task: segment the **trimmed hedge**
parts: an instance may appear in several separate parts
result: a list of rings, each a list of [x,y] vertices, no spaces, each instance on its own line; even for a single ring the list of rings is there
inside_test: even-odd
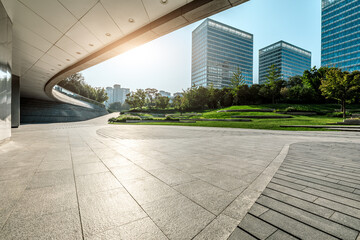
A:
[[[126,122],[126,120],[140,120],[142,119],[138,116],[128,115],[122,115],[120,116],[115,118],[111,118],[107,121],[112,122]]]

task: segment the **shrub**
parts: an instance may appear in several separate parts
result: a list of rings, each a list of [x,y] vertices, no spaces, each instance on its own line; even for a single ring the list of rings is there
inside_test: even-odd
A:
[[[126,122],[126,120],[141,120],[141,118],[137,116],[129,115],[122,115],[116,118],[111,118],[110,117],[109,122]]]
[[[334,113],[329,113],[328,116],[333,117],[342,118],[343,116],[343,112],[332,112]],[[350,112],[346,112],[346,116],[351,116],[352,114]]]
[[[287,107],[285,110],[285,112],[294,112],[298,110],[294,107]]]
[[[172,121],[179,121],[179,119],[177,118],[173,118],[172,116],[168,115],[165,117],[165,120]]]
[[[113,117],[109,119],[108,118],[108,122],[115,122],[117,118]]]
[[[154,118],[149,116],[150,117],[146,116],[141,119],[146,120],[154,120]]]

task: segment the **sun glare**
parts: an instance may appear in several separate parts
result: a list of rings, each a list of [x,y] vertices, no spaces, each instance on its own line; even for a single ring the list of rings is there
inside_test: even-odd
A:
[[[140,46],[130,50],[122,54],[117,57],[119,60],[128,62],[129,63],[137,64],[146,63],[152,63],[157,61],[159,55],[159,51],[156,50],[157,47],[153,44],[149,45],[150,44],[146,44],[141,46]]]

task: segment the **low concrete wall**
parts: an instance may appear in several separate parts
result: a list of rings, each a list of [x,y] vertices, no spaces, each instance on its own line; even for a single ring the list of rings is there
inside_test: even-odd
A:
[[[20,121],[22,124],[27,123],[48,123],[69,122],[89,120],[90,119],[105,115],[108,113],[104,107],[104,109],[96,108],[88,108],[77,106],[70,104],[57,102],[26,98],[21,98],[20,105]]]

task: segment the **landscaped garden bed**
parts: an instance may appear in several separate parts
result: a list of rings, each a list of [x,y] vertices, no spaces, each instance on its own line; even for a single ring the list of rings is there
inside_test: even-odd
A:
[[[173,125],[192,126],[217,127],[245,128],[256,129],[291,130],[330,130],[323,127],[319,128],[307,127],[305,126],[325,126],[330,124],[334,125],[338,122],[343,122],[341,115],[337,110],[337,105],[333,104],[303,104],[305,105],[297,104],[292,105],[288,104],[273,104],[269,105],[250,105],[234,106],[227,108],[211,110],[207,110],[196,112],[178,112],[166,114],[160,114],[153,112],[124,114],[120,115],[118,121],[109,121],[110,123],[115,124]],[[276,112],[265,112],[260,109],[276,109]],[[222,111],[225,110],[238,110],[248,109],[252,111]],[[351,110],[360,107],[350,105],[348,109]],[[307,113],[314,113],[318,113],[315,115],[310,115]],[[284,113],[297,113],[293,115]]]

